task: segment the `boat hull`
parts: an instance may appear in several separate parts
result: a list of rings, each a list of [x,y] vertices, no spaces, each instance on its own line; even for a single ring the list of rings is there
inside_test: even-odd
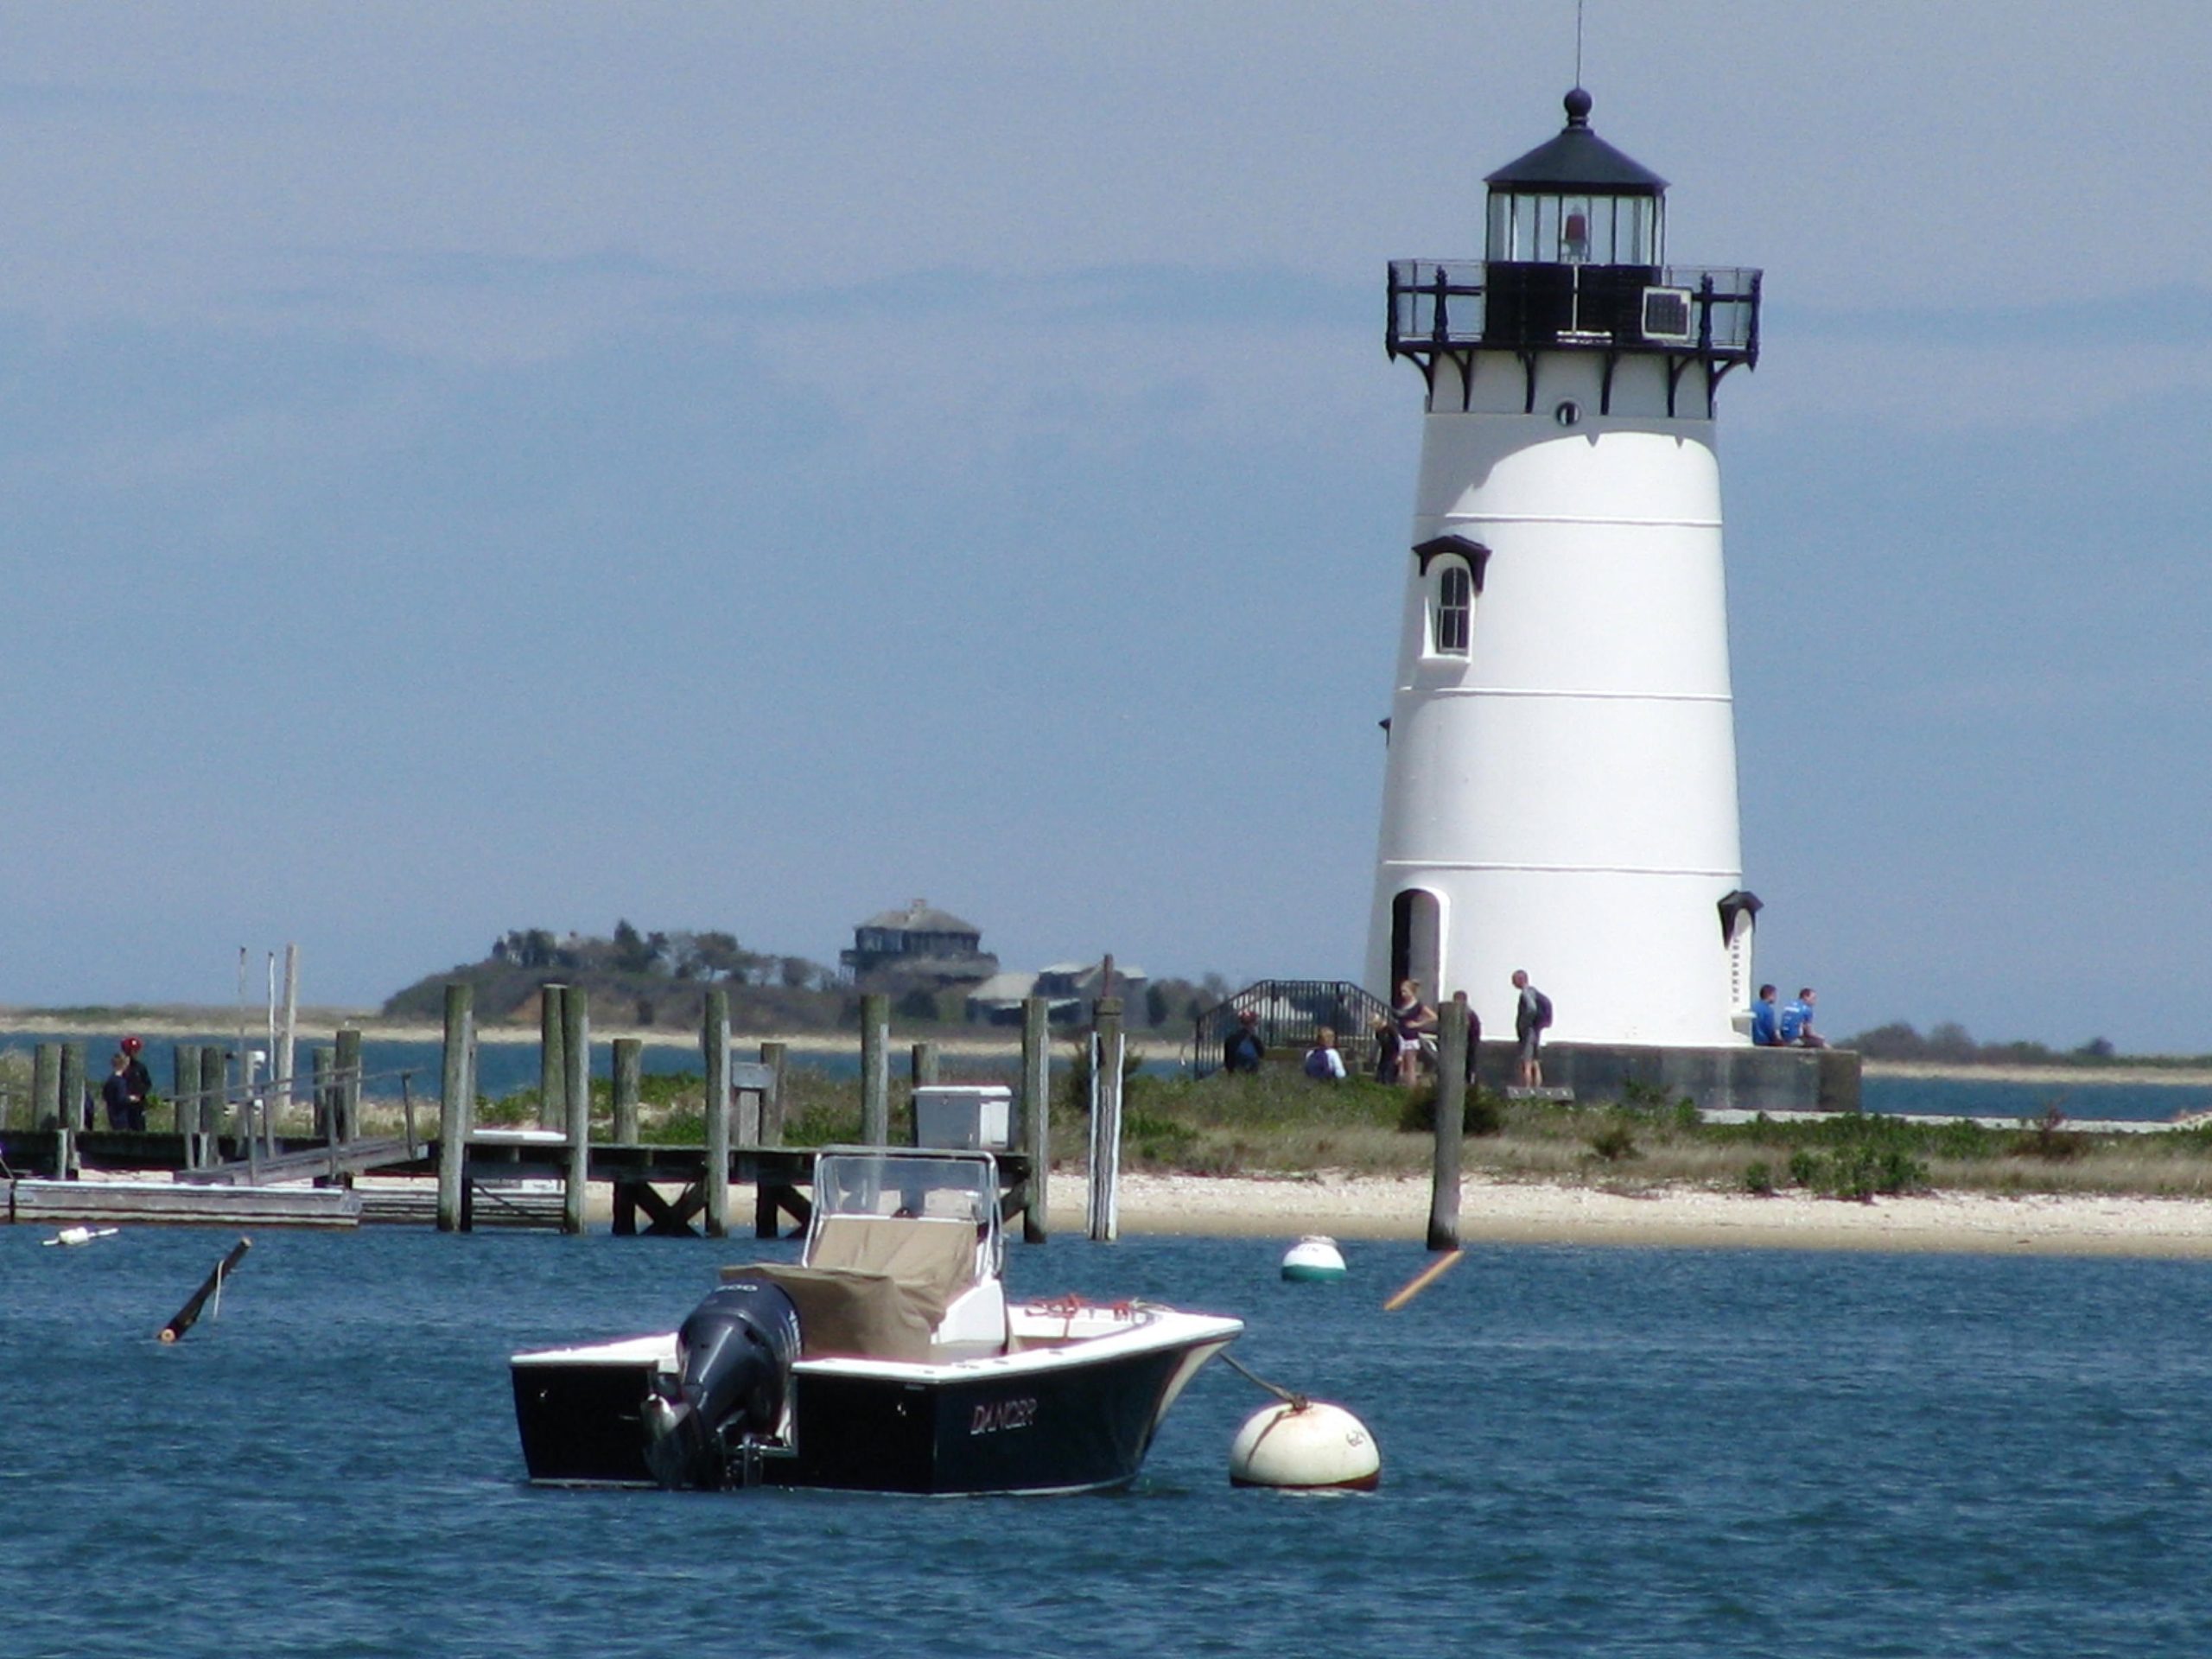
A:
[[[1236,1320],[1168,1313],[1160,1322],[1089,1340],[948,1364],[912,1364],[841,1358],[801,1360],[791,1371],[789,1431],[760,1457],[749,1477],[764,1485],[929,1494],[1077,1492],[1123,1486],[1137,1475],[1164,1414],[1191,1376],[1242,1330]],[[518,1424],[531,1479],[557,1484],[653,1484],[645,1458],[645,1403],[666,1362],[655,1338],[629,1343],[516,1357],[512,1370]]]

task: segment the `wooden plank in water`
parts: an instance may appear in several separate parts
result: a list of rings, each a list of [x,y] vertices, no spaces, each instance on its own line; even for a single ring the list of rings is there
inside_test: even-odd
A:
[[[350,1227],[359,1224],[361,1202],[352,1191],[341,1188],[286,1187],[240,1188],[147,1182],[113,1182],[21,1179],[8,1183],[8,1214],[15,1222],[27,1224],[92,1222],[182,1224],[238,1224]]]

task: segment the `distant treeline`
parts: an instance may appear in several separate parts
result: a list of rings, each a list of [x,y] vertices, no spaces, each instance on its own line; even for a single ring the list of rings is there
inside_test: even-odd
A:
[[[953,1027],[966,1020],[966,988],[887,980],[857,987],[842,970],[799,957],[747,950],[728,931],[641,931],[625,918],[605,938],[533,928],[511,930],[493,941],[485,958],[427,976],[388,998],[381,1011],[386,1018],[435,1023],[442,1018],[445,985],[456,980],[472,985],[476,1017],[486,1023],[537,1020],[541,987],[552,982],[582,988],[595,1020],[622,1026],[696,1027],[710,987],[727,992],[734,1027],[741,1031],[797,1033],[858,1028],[861,989],[882,989],[891,995],[893,1017],[906,1028]],[[1152,982],[1128,1008],[1132,1025],[1181,1027],[1230,993],[1226,982],[1211,974],[1200,982],[1173,979]]]
[[[1908,1022],[1891,1022],[1847,1039],[1844,1045],[1871,1059],[1924,1062],[1969,1065],[2114,1065],[2181,1067],[2205,1065],[2211,1057],[2120,1055],[2108,1039],[2099,1036],[2069,1050],[2057,1050],[2042,1043],[2025,1039],[1989,1043],[1977,1042],[1964,1027],[1954,1021],[1937,1024],[1923,1035]]]

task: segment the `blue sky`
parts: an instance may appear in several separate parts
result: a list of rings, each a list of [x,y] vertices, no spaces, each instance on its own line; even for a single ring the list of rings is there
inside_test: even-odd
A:
[[[238,953],[300,943],[310,1000],[365,1004],[517,927],[727,926],[753,947],[831,958],[859,918],[920,894],[971,919],[1010,966],[1114,951],[1158,973],[1357,975],[1363,947],[1396,609],[1419,434],[1419,380],[1380,349],[1383,261],[1477,250],[1482,175],[1554,132],[1573,70],[1573,5],[508,6],[22,8],[0,22],[0,1002],[227,999]],[[2204,8],[1828,6],[1592,0],[1585,66],[1600,133],[1669,179],[1672,256],[1767,271],[1763,365],[1724,390],[1722,436],[1747,883],[1763,896],[1762,976],[1819,985],[1831,1029],[1956,1018],[1980,1035],[2204,1051],[2210,901],[2195,833],[2212,796],[2203,457],[2212,370],[2212,125],[2198,82],[2212,40]]]

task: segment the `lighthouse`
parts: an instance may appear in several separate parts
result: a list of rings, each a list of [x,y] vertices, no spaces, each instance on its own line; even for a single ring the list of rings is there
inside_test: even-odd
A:
[[[1555,1006],[1554,1040],[1658,1049],[1742,1047],[1758,900],[1743,886],[1727,639],[1715,400],[1729,372],[1758,359],[1759,272],[1668,264],[1664,181],[1596,135],[1589,93],[1573,90],[1560,133],[1490,175],[1482,257],[1391,263],[1386,346],[1420,370],[1425,387],[1423,438],[1391,707],[1366,977],[1379,990],[1414,977],[1430,1002],[1465,989],[1492,1037],[1513,1030],[1513,971],[1524,969]]]

